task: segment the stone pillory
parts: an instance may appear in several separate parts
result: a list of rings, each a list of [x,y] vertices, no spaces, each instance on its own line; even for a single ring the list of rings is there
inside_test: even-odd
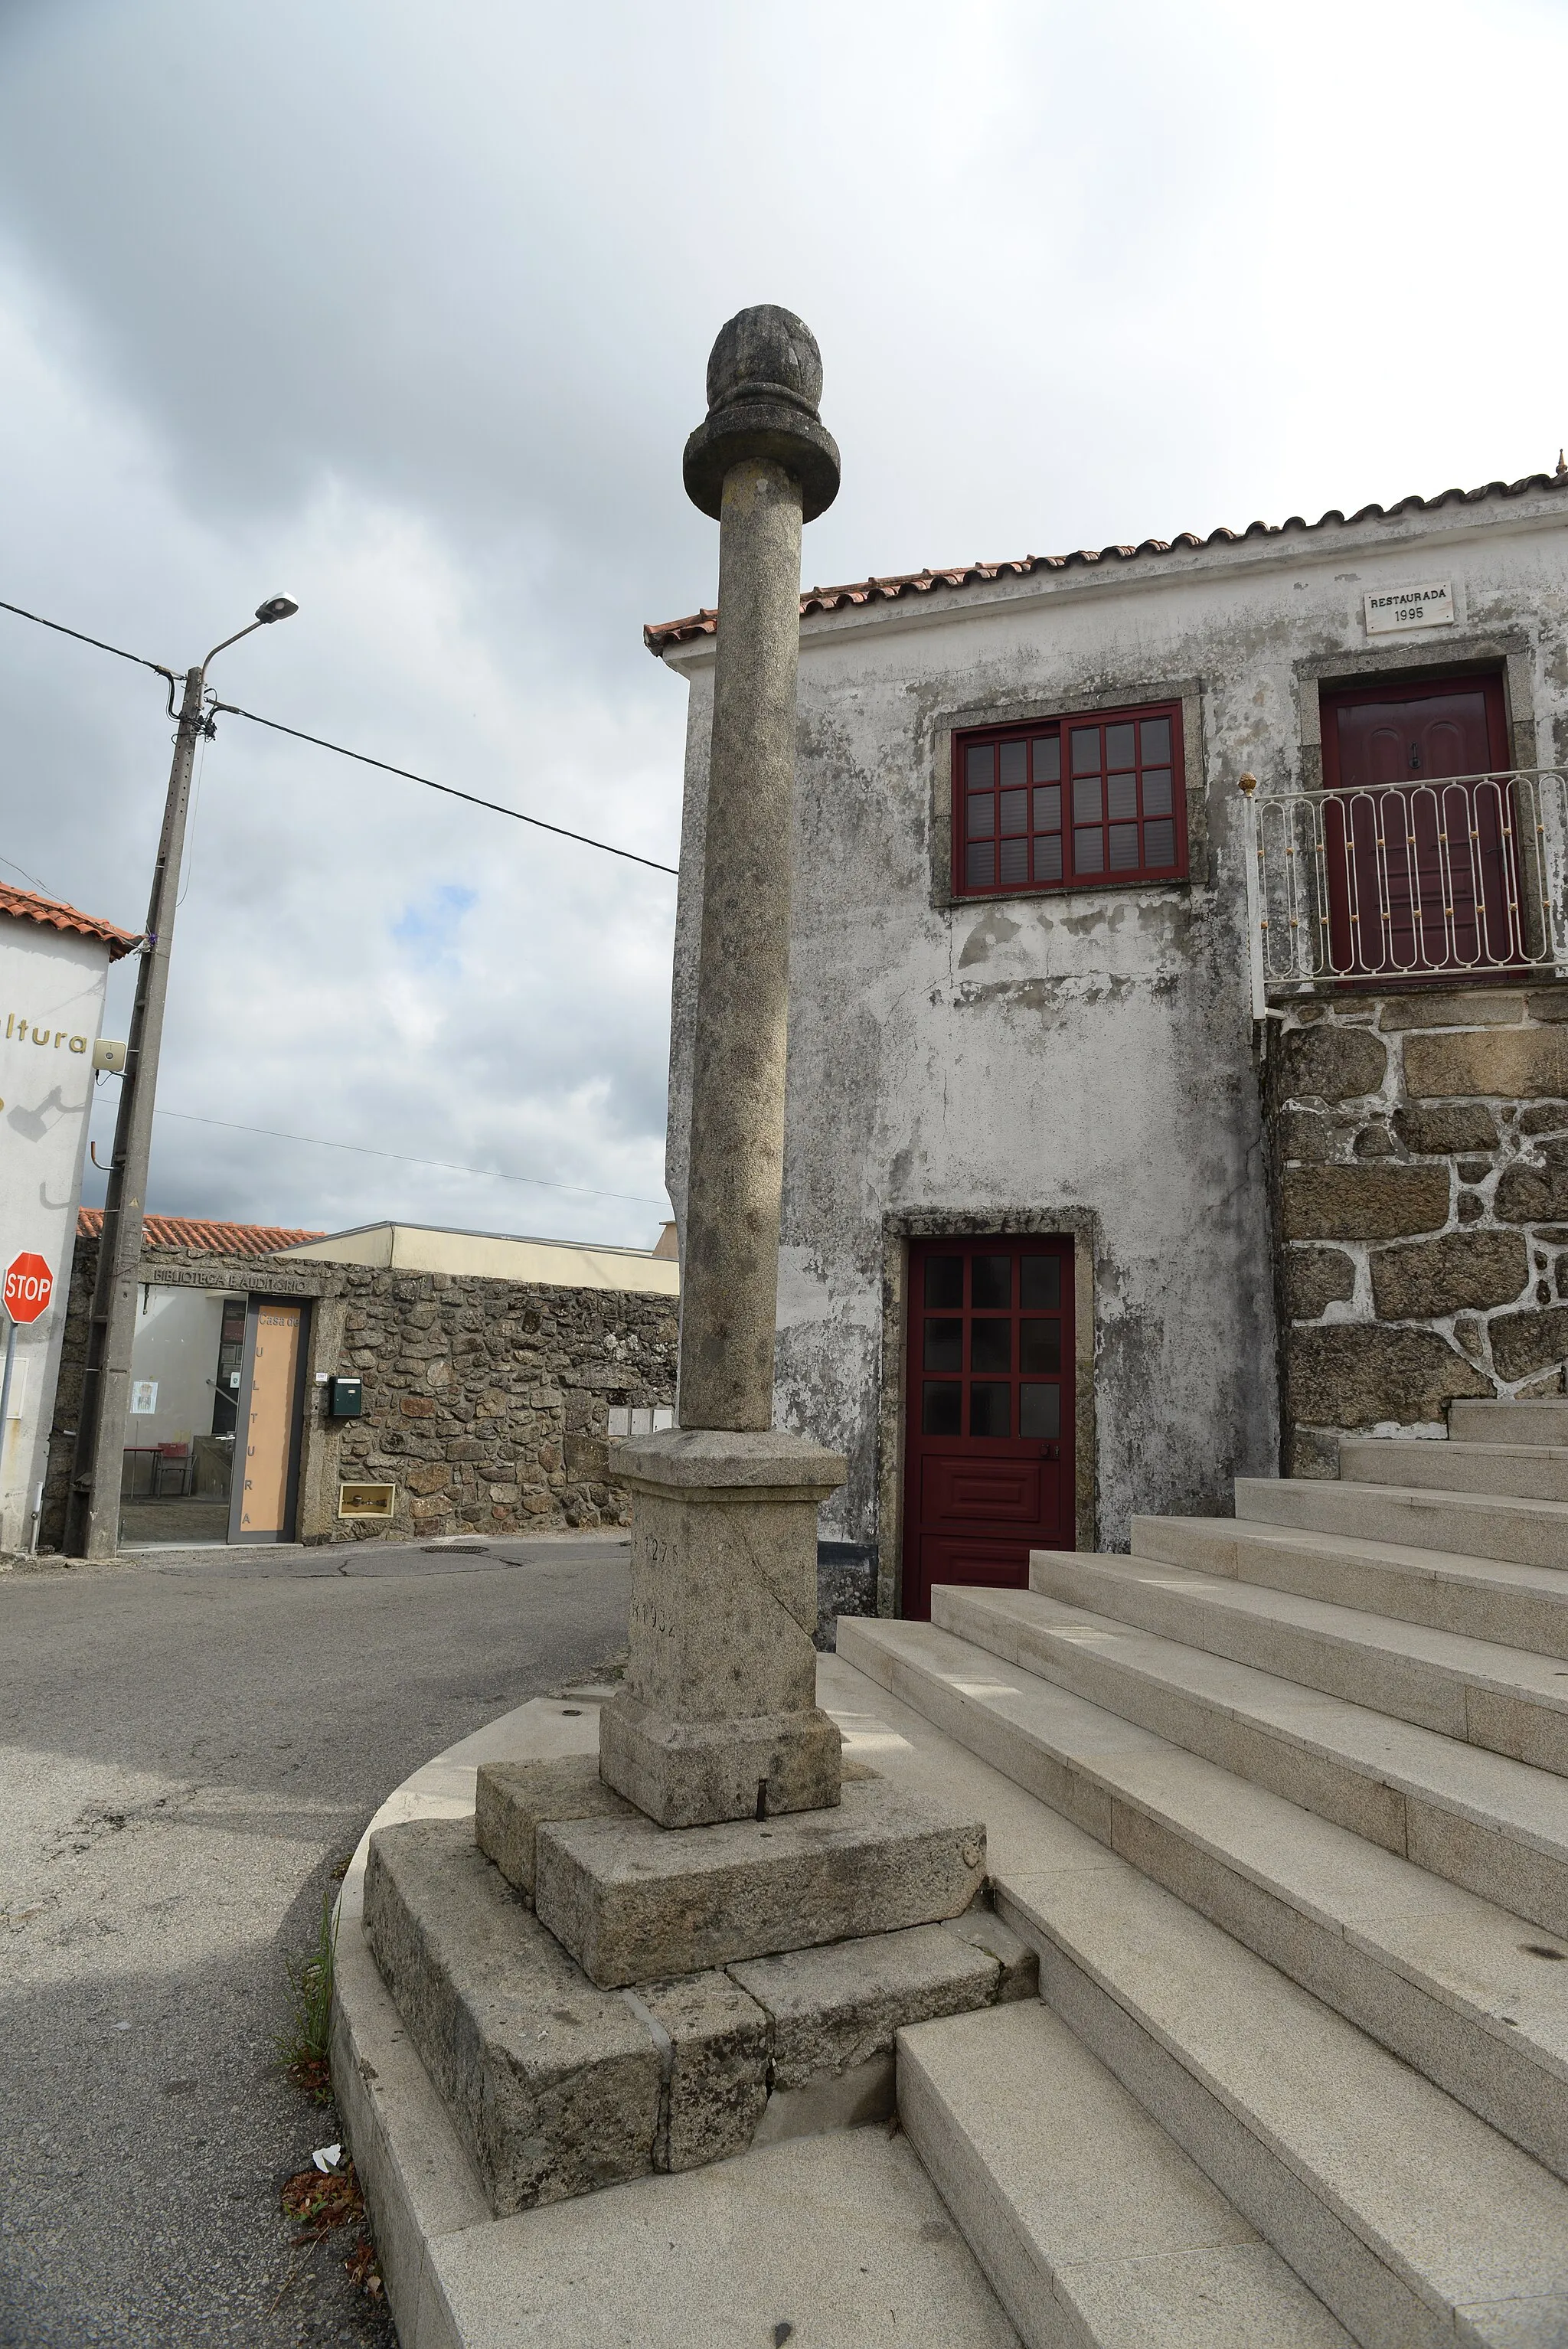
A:
[[[708,416],[686,446],[684,477],[691,500],[720,523],[720,611],[709,776],[683,1286],[678,1432],[628,1442],[621,1464],[634,1495],[631,1640],[624,1690],[601,1718],[603,1777],[661,1826],[679,1826],[831,1806],[840,1800],[840,1733],[815,1704],[816,1510],[845,1476],[843,1458],[771,1428],[783,1143],[801,524],[830,504],[840,484],[838,450],[817,413],[823,372],[814,336],[792,313],[766,305],[742,312],[720,331],[707,369]]]
[[[804,512],[821,512],[839,487],[838,450],[816,417],[823,370],[813,336],[790,313],[767,306],[742,313],[721,331],[708,367],[709,419],[687,440],[684,471],[692,500],[720,521],[720,619],[710,758],[680,1358],[680,1425],[686,1430],[767,1431],[771,1423],[783,1141],[801,523]]]
[[[406,1820],[374,1832],[365,1878],[365,1938],[498,2215],[892,2113],[895,2036],[903,2026],[1034,1993],[1033,1956],[994,1915],[967,1916],[986,1881],[985,1823],[842,1758],[838,1726],[816,1703],[816,1512],[846,1475],[842,1457],[771,1425],[782,1151],[800,530],[837,490],[838,455],[815,413],[822,371],[813,337],[790,313],[761,307],[726,326],[708,367],[709,418],[686,447],[687,490],[721,523],[720,586],[678,1376],[680,1428],[625,1441],[619,1453],[634,1524],[629,1651],[623,1688],[601,1708],[597,1755],[552,1744],[479,1775],[474,1820]]]

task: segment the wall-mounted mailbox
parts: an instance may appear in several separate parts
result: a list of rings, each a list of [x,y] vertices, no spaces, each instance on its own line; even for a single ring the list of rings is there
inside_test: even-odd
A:
[[[333,1419],[359,1419],[363,1414],[363,1382],[359,1377],[335,1376],[328,1381],[328,1416]]]
[[[340,1486],[339,1518],[366,1518],[390,1521],[395,1516],[397,1486],[390,1484],[346,1484]]]

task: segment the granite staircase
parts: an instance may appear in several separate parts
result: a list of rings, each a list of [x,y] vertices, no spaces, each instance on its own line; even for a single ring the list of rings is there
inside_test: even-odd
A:
[[[1429,2349],[1462,2341],[1501,2349],[1564,2349],[1568,2329],[1568,1402],[1454,1404],[1448,1440],[1346,1441],[1337,1481],[1238,1480],[1234,1519],[1135,1519],[1130,1557],[1036,1552],[1027,1591],[939,1588],[929,1623],[841,1619],[840,1656],[1078,1829],[1043,1865],[995,1870],[997,1913],[1038,1952],[1041,2002],[925,2023],[900,2034],[897,2085],[903,2126],[1029,2349],[1069,2344]]]

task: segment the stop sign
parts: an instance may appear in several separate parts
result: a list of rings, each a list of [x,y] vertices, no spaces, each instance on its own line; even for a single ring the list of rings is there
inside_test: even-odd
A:
[[[3,1301],[13,1322],[32,1323],[49,1307],[55,1278],[46,1260],[35,1252],[20,1252],[5,1269]]]

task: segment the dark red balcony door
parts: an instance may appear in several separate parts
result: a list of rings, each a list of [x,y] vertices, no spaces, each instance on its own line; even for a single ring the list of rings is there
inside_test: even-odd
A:
[[[1030,1548],[1075,1547],[1073,1257],[1070,1237],[998,1237],[914,1240],[911,1246],[903,1612],[910,1618],[928,1618],[932,1585],[945,1582],[1024,1588]]]
[[[1324,805],[1333,968],[1342,976],[1400,974],[1508,963],[1518,953],[1517,866],[1501,679],[1482,675],[1363,688],[1324,697],[1323,738],[1325,785],[1365,792],[1367,797]]]

